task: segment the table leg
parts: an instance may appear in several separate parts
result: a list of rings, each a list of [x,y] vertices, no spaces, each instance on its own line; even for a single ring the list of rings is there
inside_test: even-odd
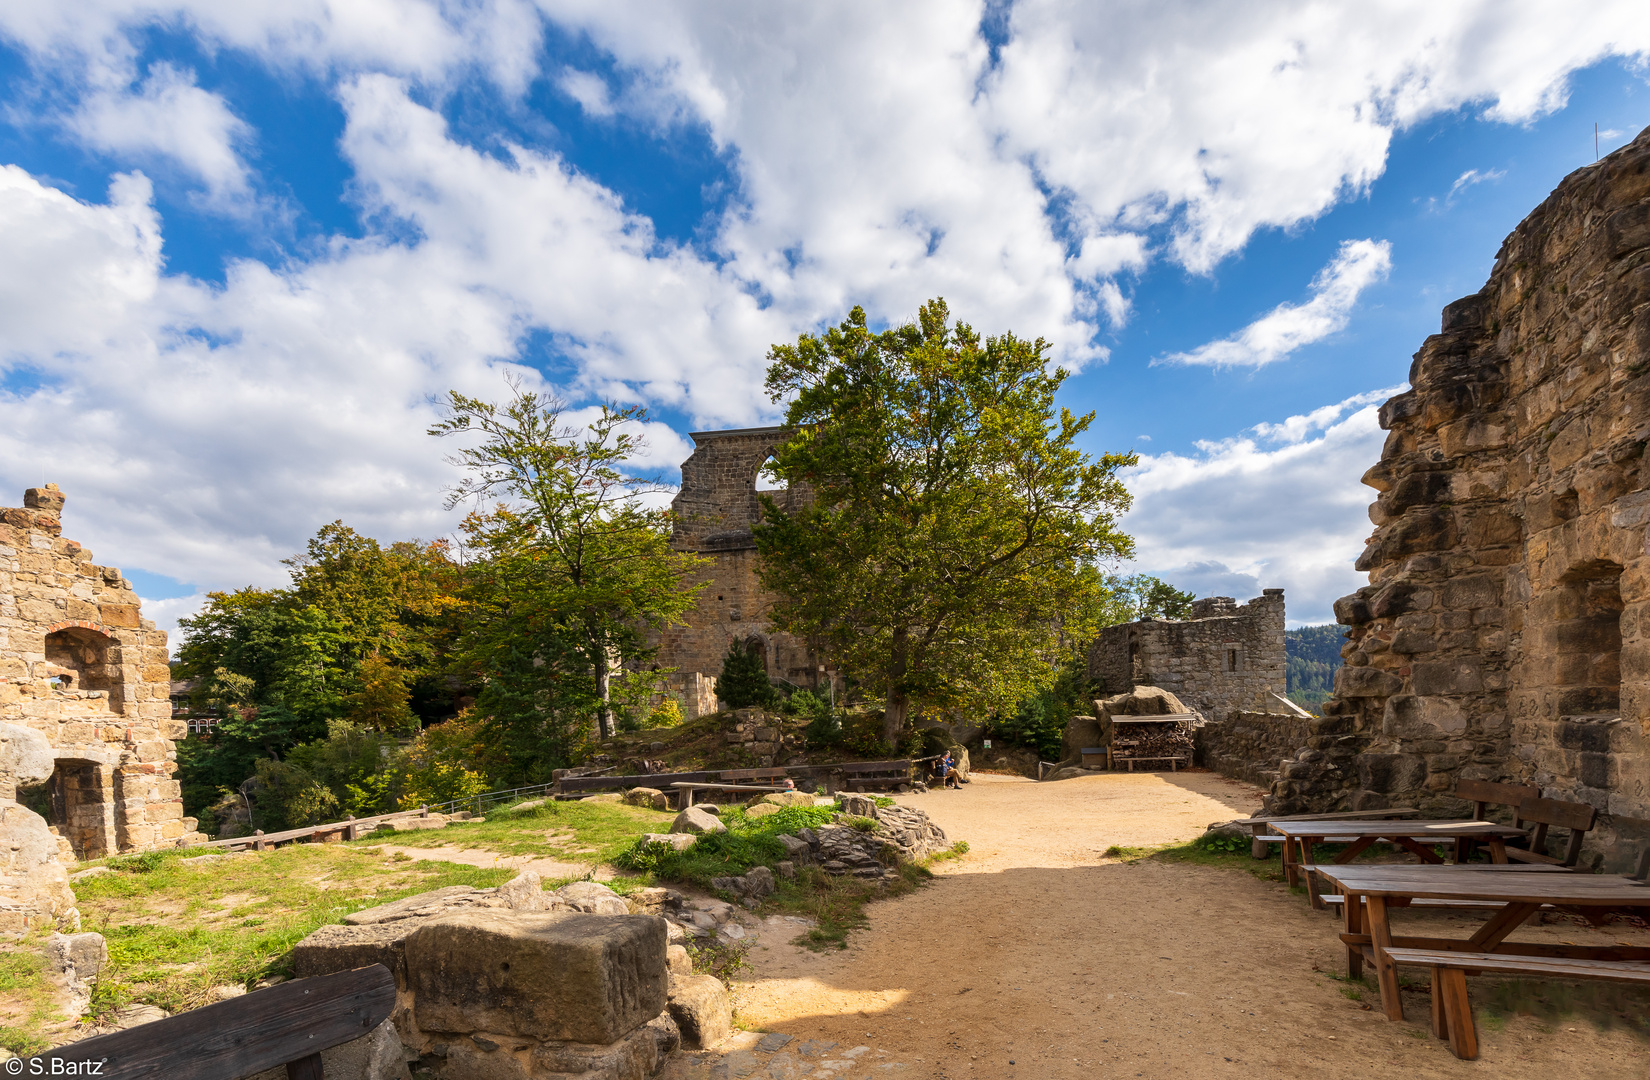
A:
[[[1442,864],[1443,860],[1429,847],[1409,837],[1393,837],[1393,842],[1398,846],[1417,856],[1422,863],[1433,864]]]
[[[1508,860],[1506,853],[1505,839],[1497,836],[1489,838],[1492,862],[1499,864],[1506,864]]]
[[[1431,975],[1430,986],[1431,1008],[1431,1033],[1435,1039],[1445,1040],[1449,1039],[1449,1033],[1443,997],[1444,993],[1441,976],[1442,968],[1434,967],[1430,969]]]
[[[1387,949],[1392,946],[1392,941],[1384,896],[1370,895],[1366,899],[1370,936],[1375,959],[1376,974],[1384,1012],[1388,1019],[1400,1021],[1404,1019],[1396,966],[1387,953]]]
[[[1352,862],[1355,858],[1373,845],[1377,838],[1372,836],[1365,836],[1357,839],[1333,859],[1336,864],[1347,864]]]
[[[1462,947],[1462,951],[1493,951],[1515,929],[1521,925],[1533,914],[1540,909],[1540,903],[1517,902],[1508,904],[1487,921]]]
[[[1296,838],[1286,834],[1282,844],[1282,850],[1283,868],[1286,884],[1292,887],[1297,883],[1296,864],[1294,849]]]
[[[1451,1050],[1459,1059],[1472,1060],[1478,1058],[1475,1025],[1465,980],[1465,972],[1458,969],[1441,969],[1437,982],[1442,993]]]
[[[1343,914],[1345,930],[1350,935],[1357,935],[1363,933],[1363,903],[1360,895],[1346,892],[1343,898]],[[1361,978],[1363,969],[1363,954],[1360,946],[1347,945],[1347,973],[1349,978],[1356,979]]]

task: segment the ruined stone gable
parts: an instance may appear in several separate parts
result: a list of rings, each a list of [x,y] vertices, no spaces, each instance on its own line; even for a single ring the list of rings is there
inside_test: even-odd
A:
[[[1088,652],[1088,675],[1104,684],[1104,694],[1126,693],[1137,686],[1155,686],[1168,691],[1209,720],[1223,720],[1237,711],[1277,712],[1275,696],[1286,692],[1285,602],[1282,589],[1269,589],[1241,606],[1231,597],[1217,597],[1195,600],[1189,621],[1148,619],[1102,629]]]
[[[691,433],[697,449],[682,466],[682,485],[671,506],[676,519],[672,547],[704,556],[709,562],[692,580],[708,584],[683,625],[664,630],[659,639],[658,665],[677,669],[669,684],[683,698],[689,716],[716,709],[713,683],[731,642],[738,640],[762,656],[770,676],[813,690],[829,680],[816,653],[799,639],[773,631],[767,615],[775,598],[763,589],[757,576],[757,554],[752,527],[760,518],[756,479],[763,464],[788,435],[786,428],[770,427]],[[812,496],[803,489],[786,489],[768,492],[784,510],[795,509]]]
[[[24,728],[44,736],[49,769],[49,822],[75,857],[86,859],[203,838],[183,814],[173,741],[185,735],[183,723],[172,720],[166,634],[141,616],[139,600],[117,568],[92,563],[92,553],[61,535],[62,493],[53,485],[27,490],[23,508],[0,509],[0,730]],[[17,799],[19,785],[40,777],[0,766],[0,804]]]
[[[1650,834],[1650,461],[1650,136],[1649,131],[1605,160],[1571,174],[1504,242],[1485,288],[1444,308],[1441,329],[1415,354],[1408,390],[1385,403],[1378,415],[1388,435],[1380,460],[1363,479],[1380,493],[1369,511],[1376,528],[1357,564],[1371,583],[1335,605],[1350,634],[1333,697],[1309,740],[1310,750],[1274,788],[1272,806],[1281,810],[1415,805],[1440,814],[1465,809],[1450,794],[1462,777],[1536,783],[1545,796],[1592,803],[1603,815],[1588,851],[1611,868],[1628,865]]]

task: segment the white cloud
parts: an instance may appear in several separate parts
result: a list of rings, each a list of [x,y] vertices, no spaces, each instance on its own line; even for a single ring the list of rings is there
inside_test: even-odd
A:
[[[615,110],[606,81],[596,74],[569,68],[563,72],[557,81],[558,88],[579,103],[583,110],[593,116],[604,117],[613,115]]]
[[[1384,436],[1376,421],[1376,403],[1402,387],[1359,395],[1307,415],[1258,426],[1259,438],[1277,442],[1279,432],[1288,432],[1284,445],[1269,450],[1249,436],[1199,444],[1196,455],[1145,455],[1127,478],[1136,503],[1122,525],[1138,542],[1135,569],[1155,573],[1181,588],[1248,599],[1261,588],[1284,587],[1291,624],[1333,622],[1332,602],[1367,583],[1352,567],[1372,527],[1366,513],[1374,494],[1358,482],[1363,472],[1380,457]]]
[[[1481,183],[1497,181],[1506,176],[1505,171],[1492,169],[1484,170],[1471,169],[1461,174],[1452,185],[1448,197],[1452,199],[1461,191]]]
[[[221,96],[203,90],[195,84],[194,74],[163,63],[155,65],[134,93],[124,88],[103,88],[86,96],[68,125],[86,144],[96,149],[141,158],[153,155],[168,158],[205,184],[209,203],[220,209],[243,203],[250,195],[248,173],[235,145],[250,140],[252,130],[234,114]]]
[[[1291,352],[1321,340],[1345,328],[1360,294],[1369,286],[1385,279],[1391,269],[1390,242],[1367,240],[1344,241],[1333,260],[1317,274],[1311,284],[1311,299],[1300,305],[1283,303],[1236,334],[1183,353],[1174,353],[1152,362],[1213,366],[1245,366],[1258,367],[1287,357]]]

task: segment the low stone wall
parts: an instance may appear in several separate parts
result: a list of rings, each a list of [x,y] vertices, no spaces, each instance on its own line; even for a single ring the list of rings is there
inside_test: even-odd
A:
[[[1280,776],[1280,764],[1308,745],[1313,718],[1277,713],[1234,711],[1225,719],[1212,721],[1197,729],[1195,735],[1196,762],[1224,775],[1269,788]]]

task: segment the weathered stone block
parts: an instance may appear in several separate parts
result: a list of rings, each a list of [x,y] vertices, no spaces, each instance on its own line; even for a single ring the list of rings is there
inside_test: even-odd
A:
[[[611,1044],[659,1014],[667,1002],[666,931],[663,919],[653,916],[546,915],[476,911],[425,924],[406,938],[405,954],[416,1022],[425,1032],[496,1032],[544,1040]]]

